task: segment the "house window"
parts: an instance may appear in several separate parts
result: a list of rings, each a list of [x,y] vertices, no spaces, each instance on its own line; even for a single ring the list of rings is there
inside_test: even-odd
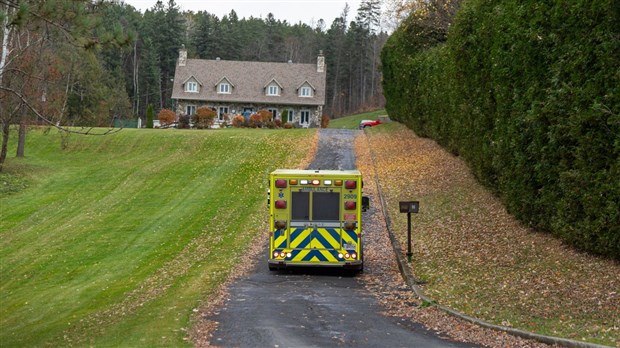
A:
[[[186,83],[186,92],[198,93],[198,83],[194,81],[191,81]]]
[[[267,95],[274,96],[278,96],[279,94],[279,87],[276,85],[269,85],[268,88]]]
[[[306,110],[304,110],[300,112],[300,124],[309,124],[309,121],[310,111]]]
[[[309,87],[302,87],[301,89],[300,87],[299,96],[302,97],[312,97],[312,89]]]
[[[275,120],[278,114],[277,109],[271,108],[268,109],[268,110],[272,115],[272,120]]]
[[[230,84],[224,82],[220,84],[219,85],[218,93],[225,94],[230,94]]]
[[[229,108],[227,107],[219,107],[218,112],[218,121],[220,122],[224,120],[225,115],[229,113]]]
[[[186,108],[186,114],[190,116],[194,115],[196,111],[196,106],[194,105],[187,105]]]

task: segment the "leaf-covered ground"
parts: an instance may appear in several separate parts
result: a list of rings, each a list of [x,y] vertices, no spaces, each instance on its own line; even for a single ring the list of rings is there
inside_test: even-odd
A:
[[[426,284],[422,287],[426,294],[440,303],[475,317],[497,324],[514,327],[542,334],[611,345],[620,346],[620,265],[616,262],[592,256],[574,250],[550,235],[526,228],[507,213],[500,201],[476,181],[462,160],[448,153],[431,140],[417,137],[402,125],[394,123],[371,129],[356,142],[358,166],[366,176],[365,192],[372,190],[373,170],[375,170],[386,201],[394,231],[402,246],[406,247],[406,215],[398,212],[398,201],[420,200],[420,213],[413,216],[413,273]],[[460,328],[448,334],[453,337],[493,346],[522,346],[532,344],[522,341],[505,341],[505,335],[497,334],[461,323],[449,324],[450,320],[433,308],[420,309],[416,298],[405,291],[390,292],[384,285],[387,279],[363,276],[393,314],[414,319],[439,330],[448,330],[452,326]],[[368,265],[378,265],[373,259],[389,259],[390,245],[385,244],[379,247],[367,248]],[[382,272],[368,272],[391,274],[395,272],[395,266],[385,264]],[[392,282],[404,285],[395,273]],[[374,167],[369,165],[370,158],[374,158]],[[376,198],[373,205],[380,204]]]

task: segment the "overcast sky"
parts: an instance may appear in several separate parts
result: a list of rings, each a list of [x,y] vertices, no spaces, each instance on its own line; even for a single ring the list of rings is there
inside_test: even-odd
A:
[[[176,4],[183,10],[206,11],[219,17],[220,19],[234,9],[240,19],[244,17],[248,18],[251,16],[261,18],[266,18],[268,13],[272,13],[277,20],[287,20],[291,25],[300,22],[313,25],[320,19],[325,20],[325,29],[329,28],[334,19],[340,16],[346,4],[350,7],[347,22],[354,20],[361,1],[357,0],[202,0],[175,0]],[[153,7],[157,0],[124,0],[125,3],[131,5],[142,12]],[[168,0],[161,0],[167,6]]]

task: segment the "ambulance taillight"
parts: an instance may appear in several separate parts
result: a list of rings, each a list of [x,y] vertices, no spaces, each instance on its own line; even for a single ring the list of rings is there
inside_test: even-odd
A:
[[[287,186],[287,181],[284,179],[277,179],[275,182],[275,186],[278,188],[286,188]]]

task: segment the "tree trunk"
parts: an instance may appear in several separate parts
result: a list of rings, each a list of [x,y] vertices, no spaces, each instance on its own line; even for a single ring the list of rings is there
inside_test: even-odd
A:
[[[27,118],[27,114],[24,109],[20,118],[20,121],[18,133],[18,143],[17,147],[16,156],[21,158],[25,157],[25,144],[26,140]]]
[[[10,125],[10,123],[8,119],[2,122],[2,145],[0,151],[0,172],[2,172],[3,165],[5,161],[7,155],[8,145]]]

